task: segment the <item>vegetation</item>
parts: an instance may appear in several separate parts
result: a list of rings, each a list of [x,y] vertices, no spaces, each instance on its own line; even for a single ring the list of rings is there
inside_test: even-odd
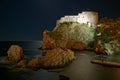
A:
[[[54,32],[56,31],[52,31],[47,34],[49,34],[51,38],[56,39],[54,40],[61,39],[62,38],[62,34],[60,33]]]
[[[120,51],[120,18],[115,19],[103,18],[102,18],[99,23],[98,25],[100,26],[97,27],[96,34],[97,32],[96,37],[97,35],[96,39],[97,38],[101,41],[101,45],[105,48],[106,53],[110,54],[110,55],[115,53],[119,53]]]
[[[107,43],[112,40],[116,39],[120,37],[120,18],[114,19],[102,18],[99,23],[100,26],[97,28],[97,34],[101,33],[100,34],[102,35],[99,36],[101,41],[103,42],[101,43]]]
[[[55,33],[56,37],[59,33],[60,34],[65,38],[69,38],[69,40],[72,40],[76,42],[81,42],[89,46],[90,45],[91,46],[93,43],[94,39],[95,29],[92,27],[88,27],[88,25],[84,23],[82,24],[81,24],[77,22],[63,22],[65,23],[61,23],[57,24],[57,25],[53,31],[57,33],[56,35]],[[92,44],[91,43],[92,41]]]
[[[74,22],[65,22],[62,24],[64,24],[68,27]]]

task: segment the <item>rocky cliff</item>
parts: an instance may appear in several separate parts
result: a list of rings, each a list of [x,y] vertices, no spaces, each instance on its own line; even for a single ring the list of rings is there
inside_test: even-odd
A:
[[[49,31],[45,30],[43,33],[43,42],[42,49],[50,49],[58,47],[64,48],[68,48],[78,50],[82,50],[86,48],[87,47],[91,47],[93,44],[94,40],[95,28],[91,26],[90,27],[86,24],[82,24],[75,22],[63,22],[65,23],[61,23],[57,24],[55,28],[51,31]]]
[[[42,49],[50,49],[58,47],[65,48],[67,48],[77,50],[91,49],[96,51],[97,53],[101,53],[110,55],[119,53],[120,51],[120,18],[111,19],[107,18],[101,18],[97,26],[96,27],[88,26],[88,24],[82,24],[75,22],[66,22],[57,24],[55,28],[51,31],[49,31],[45,30],[43,33],[43,42]]]
[[[95,51],[101,53],[107,53],[109,55],[117,54],[120,53],[120,18],[112,19],[106,18],[102,18],[99,22],[99,24],[97,28],[97,32],[96,30],[97,33],[95,39]]]

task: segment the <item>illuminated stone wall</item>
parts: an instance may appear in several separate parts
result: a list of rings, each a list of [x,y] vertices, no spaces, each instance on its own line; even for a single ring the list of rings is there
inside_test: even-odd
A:
[[[84,12],[77,14],[79,15],[68,15],[60,18],[60,20],[57,20],[57,23],[70,22],[74,22],[85,23],[89,25],[90,26],[96,26],[96,25],[98,22],[98,13],[97,12],[89,11],[82,11]]]

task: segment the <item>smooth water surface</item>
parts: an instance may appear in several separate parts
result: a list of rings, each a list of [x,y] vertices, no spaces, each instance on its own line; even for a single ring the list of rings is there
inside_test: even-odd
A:
[[[78,51],[75,52],[76,59],[69,65],[65,67],[60,69],[60,72],[56,72],[53,70],[48,70],[40,69],[36,71],[35,71],[28,69],[11,69],[4,67],[8,65],[0,65],[0,80],[59,80],[59,75],[63,75],[69,77],[70,79],[71,80],[120,80],[120,68],[105,67],[100,65],[94,64],[93,64],[90,62],[96,54],[94,52],[86,51],[76,52]],[[41,41],[9,41],[10,42],[4,41],[4,42],[0,42],[0,57],[5,56],[7,55],[7,51],[10,46],[10,45],[15,44],[20,45],[24,50],[25,57],[30,60],[32,58],[36,56],[42,56],[42,51],[37,48],[40,48],[42,43]]]

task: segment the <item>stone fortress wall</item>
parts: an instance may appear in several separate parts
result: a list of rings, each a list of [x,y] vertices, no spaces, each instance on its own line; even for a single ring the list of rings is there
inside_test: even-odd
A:
[[[78,13],[78,15],[67,15],[63,17],[60,18],[60,20],[57,20],[57,23],[70,22],[74,22],[85,23],[89,25],[90,26],[96,26],[96,25],[98,22],[98,12],[88,11],[83,11],[82,13]]]

